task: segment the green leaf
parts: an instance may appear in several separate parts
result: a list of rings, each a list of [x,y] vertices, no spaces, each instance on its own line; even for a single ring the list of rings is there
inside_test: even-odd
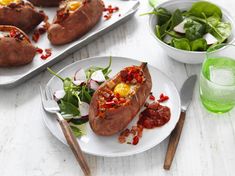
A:
[[[89,90],[87,87],[83,86],[81,91],[80,96],[81,101],[83,101],[89,103],[90,103],[91,99],[91,98],[93,94],[92,90]]]
[[[103,69],[102,70],[102,74],[103,72],[104,76],[108,78],[108,74],[112,71],[110,69],[112,62],[112,58],[110,55],[109,63],[107,67]]]
[[[209,2],[203,1],[198,2],[194,3],[189,11],[193,16],[204,18],[204,14],[207,18],[208,17],[215,15],[220,16],[218,17],[222,18],[222,12],[220,8],[214,4]]]
[[[186,50],[190,51],[191,49],[189,40],[185,38],[178,39],[174,38],[173,40],[172,38],[172,46],[178,49]]]
[[[70,114],[74,116],[78,116],[80,115],[80,111],[77,109],[79,108],[69,102],[64,102],[66,101],[61,100],[59,104],[60,110],[62,114]]]
[[[207,52],[212,52],[217,50],[227,45],[223,43],[224,44],[218,44],[210,46],[207,50]]]
[[[158,25],[156,25],[155,30],[155,34],[160,40],[161,38],[161,27]]]
[[[166,31],[166,35],[167,34],[172,37],[175,38],[183,38],[184,36],[174,31],[168,31],[170,32]]]
[[[231,34],[231,32],[232,28],[230,23],[226,22],[219,22],[218,25],[213,28],[212,29],[211,34],[217,38],[220,42],[221,43],[225,41]]]
[[[149,0],[149,2],[150,6],[155,7],[156,7],[157,3],[157,0]]]
[[[111,71],[110,66],[111,68],[112,61],[112,57],[110,57],[109,63],[107,67],[104,68],[100,67],[91,66],[91,67],[85,70],[85,72],[87,80],[90,80],[91,76],[95,71],[102,70],[103,73],[106,79],[108,79],[108,75]]]
[[[70,124],[71,130],[72,130],[74,135],[76,136],[74,137],[81,137],[83,135],[82,131],[78,128],[74,126],[71,126]]]
[[[194,51],[206,51],[207,49],[207,43],[205,39],[201,38],[199,39],[197,39],[191,42],[191,50]]]
[[[177,11],[176,9],[172,15],[172,16],[171,29],[170,27],[171,30],[176,26],[183,21],[183,18],[182,13],[178,8]]]
[[[61,77],[55,72],[48,67],[47,66],[47,70],[52,74],[61,80],[64,81],[64,78]]]
[[[186,38],[190,40],[191,41],[201,38],[202,38],[205,33],[206,29],[205,25],[203,25],[200,23],[190,19],[188,19],[184,26],[185,32],[185,34]]]
[[[155,14],[157,15],[158,25],[160,25],[160,26],[164,24],[170,20],[171,18],[171,13],[167,10],[164,8],[160,8],[162,7],[155,9]]]
[[[163,40],[164,36],[165,36],[167,31],[171,29],[170,28],[171,20],[168,21],[164,24],[162,26],[156,25],[156,32],[155,32],[157,37],[161,40]]]
[[[220,17],[218,15],[215,15],[211,16],[205,20],[207,20],[207,24],[208,23],[213,26],[217,26],[220,21]]]

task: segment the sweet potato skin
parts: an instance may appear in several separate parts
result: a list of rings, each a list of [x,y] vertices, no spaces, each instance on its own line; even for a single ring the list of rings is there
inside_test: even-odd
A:
[[[27,44],[16,40],[17,39],[11,38],[0,38],[0,51],[4,51],[5,52],[0,52],[0,67],[8,67],[25,65],[31,62],[35,56],[36,50],[31,44]]]
[[[54,22],[55,23],[51,24],[48,30],[48,37],[51,43],[55,45],[60,45],[68,43],[73,41],[81,37],[94,27],[98,22],[102,15],[103,9],[103,4],[102,0],[84,0],[88,2],[85,3],[78,9],[73,13],[69,15],[66,19],[61,22],[57,23],[57,17],[55,17]]]
[[[9,67],[25,65],[31,62],[33,59],[36,53],[36,48],[31,44],[29,39],[27,35],[22,31],[14,26],[0,25],[0,31],[4,32],[8,32],[12,30],[16,30],[20,32],[24,37],[23,41],[16,38],[10,37],[0,37],[0,67]]]
[[[15,6],[11,5],[12,6],[0,6],[0,25],[10,25],[15,26],[19,28],[25,32],[28,33],[31,31],[39,24],[44,20],[45,16],[44,14],[35,10],[31,3],[27,2],[24,2],[19,5]]]
[[[116,109],[111,110],[107,110],[104,118],[101,118],[97,116],[98,112],[98,92],[104,85],[105,87],[106,82],[102,84],[99,88],[94,94],[91,101],[90,105],[89,114],[89,122],[92,129],[96,134],[104,136],[109,136],[119,132],[126,128],[126,127],[136,115],[144,104],[151,91],[152,86],[152,82],[150,74],[147,65],[145,65],[143,69],[143,70],[146,80],[140,87],[136,93],[132,98],[129,105],[123,106],[122,106]],[[113,80],[118,79],[120,73],[113,78]]]
[[[30,1],[33,5],[37,6],[46,7],[55,7],[59,6],[59,5],[62,0],[27,0]]]

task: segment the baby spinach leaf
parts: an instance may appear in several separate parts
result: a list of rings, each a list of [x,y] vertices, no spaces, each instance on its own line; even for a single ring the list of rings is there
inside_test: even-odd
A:
[[[231,32],[232,28],[230,23],[226,22],[219,22],[221,23],[217,23],[219,24],[213,28],[212,27],[211,34],[214,36],[220,41],[220,43],[224,42],[231,34]]]
[[[74,126],[70,125],[71,129],[72,130],[74,135],[76,136],[74,137],[81,137],[83,135],[82,131],[78,128]]]
[[[207,47],[207,43],[205,39],[201,38],[197,39],[193,41],[189,44],[191,44],[191,50],[194,51],[206,51]]]
[[[160,26],[164,24],[168,21],[169,21],[171,17],[171,13],[164,8],[160,8],[162,7],[158,8],[155,10],[155,11],[157,15],[158,22],[158,26],[159,24]]]
[[[194,21],[190,19],[188,19],[184,26],[185,31],[185,35],[187,39],[189,39],[191,41],[195,40],[199,38],[202,38],[205,32],[205,25],[202,25],[201,23]]]
[[[87,102],[89,104],[91,100],[91,98],[94,92],[93,90],[86,88],[88,87],[83,86],[81,90],[81,92],[79,96],[81,100],[82,101]]]
[[[64,102],[66,101],[61,100],[59,105],[61,113],[62,114],[69,114],[75,116],[79,116],[80,114],[80,112],[77,107],[69,102]]]
[[[207,52],[212,52],[217,50],[227,45],[223,43],[221,44],[217,44],[210,46],[207,50]]]
[[[177,11],[176,9],[172,15],[172,16],[171,29],[170,27],[171,30],[176,26],[183,21],[183,17],[181,12],[178,8]]]
[[[161,34],[161,27],[158,25],[156,25],[155,30],[155,34],[160,40],[161,38],[162,35]]]
[[[194,3],[189,11],[191,14],[197,17],[199,17],[203,18],[205,14],[206,17],[214,16],[212,15],[218,15],[221,19],[222,17],[222,12],[220,8],[216,5],[209,2],[204,1],[201,1]]]
[[[102,69],[102,73],[103,73],[106,79],[110,78],[108,76],[108,74],[113,70],[110,69],[112,62],[112,57],[110,56],[109,62],[108,66]]]
[[[179,39],[175,38],[173,39],[172,40],[172,46],[178,49],[186,50],[190,51],[191,49],[189,40],[187,38],[183,38]]]
[[[91,66],[91,67],[85,70],[85,72],[87,80],[90,80],[91,76],[95,71],[102,70],[103,73],[106,79],[110,78],[108,76],[108,75],[111,71],[110,66],[111,68],[112,61],[112,57],[110,57],[108,66],[104,68],[100,67]]]
[[[175,32],[176,31],[166,31],[166,35],[167,34],[172,37],[177,38],[183,38],[184,36],[180,34]]]
[[[220,21],[220,17],[219,16],[215,14],[216,15],[211,16],[205,20],[207,20],[207,24],[208,23],[213,26],[217,26]]]

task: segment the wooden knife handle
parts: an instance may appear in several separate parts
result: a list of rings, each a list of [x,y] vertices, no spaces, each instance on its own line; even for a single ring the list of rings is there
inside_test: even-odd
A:
[[[185,114],[185,112],[181,112],[179,121],[178,122],[175,128],[172,132],[170,136],[169,142],[168,144],[168,148],[167,150],[165,159],[164,164],[164,168],[165,170],[169,170],[170,168],[175,154],[179,141],[183,127],[185,119],[186,112]]]
[[[89,176],[90,176],[91,173],[89,167],[78,143],[68,123],[66,120],[62,119],[59,118],[58,120],[61,127],[64,135],[75,157],[84,173],[84,175]]]

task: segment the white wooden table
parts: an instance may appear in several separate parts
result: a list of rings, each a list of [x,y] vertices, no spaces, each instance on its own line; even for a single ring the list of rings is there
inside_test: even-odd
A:
[[[229,113],[222,115],[217,115],[211,114],[205,111],[200,102],[198,92],[198,83],[197,83],[192,103],[187,114],[186,120],[178,149],[171,170],[167,171],[163,170],[163,163],[168,141],[167,139],[159,145],[148,151],[134,156],[119,158],[108,158],[86,155],[93,174],[99,176],[163,176],[202,176],[231,176],[235,175],[235,116],[235,110]],[[43,123],[41,116],[42,110],[39,92],[39,85],[44,86],[51,76],[46,70],[32,79],[17,87],[12,89],[0,90],[0,176],[68,176],[83,175],[69,148],[64,145],[54,138]],[[169,58],[159,46],[149,32],[148,25],[148,17],[140,17],[139,14],[148,11],[149,7],[146,0],[142,0],[140,8],[135,17],[126,23],[89,44],[51,68],[57,71],[71,63],[91,56],[112,55],[125,56],[146,61],[166,73],[175,83],[178,89],[179,89],[186,78],[192,74],[199,74],[200,70],[200,65],[185,65],[177,62]],[[235,16],[235,1],[221,0],[213,0],[217,3],[223,6]]]

